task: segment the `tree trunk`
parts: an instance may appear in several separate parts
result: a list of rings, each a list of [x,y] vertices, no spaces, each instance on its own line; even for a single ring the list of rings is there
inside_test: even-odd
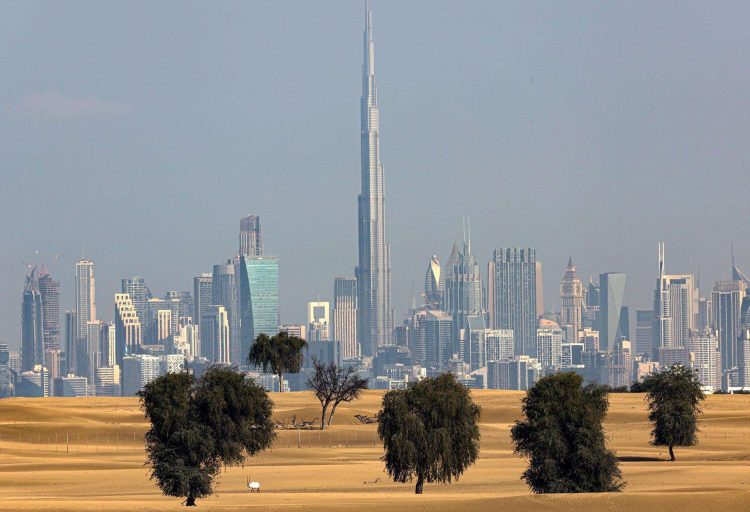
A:
[[[279,392],[283,392],[283,376],[281,372],[278,373],[279,381]]]
[[[673,450],[673,445],[670,444],[669,447],[670,459],[671,461],[675,461],[676,460],[675,457]]]
[[[418,477],[415,490],[415,494],[422,494],[423,492],[423,488],[424,480],[423,475],[419,474]]]
[[[191,495],[189,495],[186,500],[185,505],[186,506],[196,506],[195,501],[195,496]]]
[[[333,406],[330,414],[327,421],[329,426],[331,424],[333,415],[334,415],[338,402],[335,402]]]
[[[321,423],[320,430],[324,430],[326,425],[326,421],[325,421],[328,404],[326,404],[322,406]]]

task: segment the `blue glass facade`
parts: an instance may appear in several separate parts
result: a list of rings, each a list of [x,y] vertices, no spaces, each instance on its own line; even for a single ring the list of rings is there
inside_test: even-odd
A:
[[[255,339],[259,334],[264,333],[270,336],[278,333],[279,319],[279,274],[278,257],[264,257],[242,256],[240,260],[240,315],[241,321],[240,360],[243,364]]]

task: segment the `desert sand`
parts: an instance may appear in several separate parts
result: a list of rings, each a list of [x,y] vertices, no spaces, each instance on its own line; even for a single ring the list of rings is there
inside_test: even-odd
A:
[[[427,484],[423,496],[413,495],[413,484],[396,484],[389,480],[381,462],[382,448],[375,436],[375,426],[357,424],[354,414],[376,415],[383,394],[369,390],[362,399],[338,409],[332,427],[324,431],[281,431],[274,448],[246,462],[245,466],[228,468],[220,477],[215,495],[198,501],[199,510],[370,511],[380,510],[479,511],[680,511],[750,511],[750,396],[709,396],[704,405],[699,446],[676,449],[677,462],[669,462],[664,448],[649,446],[649,428],[643,394],[613,394],[605,426],[611,448],[617,452],[627,486],[621,493],[593,494],[532,495],[520,477],[527,462],[512,453],[508,427],[520,416],[521,392],[473,391],[473,396],[482,407],[482,439],[480,459],[456,482],[449,485]],[[148,476],[142,438],[147,426],[136,398],[32,399],[19,398],[0,401],[0,511],[160,511],[181,509],[179,498],[164,497]],[[315,398],[309,392],[272,394],[276,407],[275,418],[311,419],[320,415]],[[261,481],[262,493],[253,495],[246,491],[246,480]]]

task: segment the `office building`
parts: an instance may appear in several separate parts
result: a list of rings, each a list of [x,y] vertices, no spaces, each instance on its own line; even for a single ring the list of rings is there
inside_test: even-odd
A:
[[[286,333],[290,336],[295,336],[295,337],[307,340],[307,329],[305,325],[301,324],[287,324],[283,325],[279,325],[278,332],[282,332]]]
[[[259,257],[263,256],[263,247],[259,215],[248,215],[240,219],[240,233],[239,238],[240,252],[240,256],[244,256]]]
[[[200,326],[200,320],[205,312],[207,307],[213,303],[213,277],[211,273],[204,273],[194,278],[193,283],[194,287],[193,292],[193,302],[194,306],[193,317],[193,324]],[[200,332],[198,332],[198,340],[200,343]],[[197,352],[196,356],[202,355]]]
[[[624,318],[623,302],[626,282],[626,273],[612,272],[599,275],[599,311],[598,318],[600,350],[612,352],[616,340],[629,335],[625,330],[627,326],[627,322]]]
[[[239,289],[241,328],[241,342],[239,364],[243,364],[247,359],[251,347],[258,335],[262,333],[272,336],[278,332],[279,323],[279,263],[278,258],[270,256],[256,257],[241,256],[240,261],[240,280]]]
[[[700,331],[698,330],[691,330],[686,341],[686,347],[691,367],[697,371],[698,377],[703,386],[714,390],[721,389],[722,379],[721,354],[719,351],[719,343],[717,335],[709,330]]]
[[[393,314],[391,303],[391,282],[390,249],[385,236],[385,203],[383,166],[380,159],[380,121],[375,72],[375,48],[372,29],[372,12],[367,8],[363,41],[364,58],[360,112],[361,116],[361,192],[358,197],[358,263],[354,273],[358,284],[358,338],[363,355],[374,356],[378,348],[392,344]]]
[[[486,352],[486,362],[514,358],[515,344],[513,331],[508,329],[489,329],[484,332]]]
[[[219,305],[224,307],[227,315],[229,328],[229,343],[228,362],[237,365],[243,364],[246,360],[240,358],[240,318],[238,314],[238,297],[236,267],[230,260],[225,264],[213,266],[213,292],[212,305]]]
[[[497,248],[493,255],[495,284],[494,289],[495,294],[494,301],[496,328],[513,330],[515,338],[515,356],[525,355],[536,357],[537,353],[536,338],[537,321],[536,286],[536,254],[534,248]]]
[[[443,303],[444,297],[444,287],[445,289],[444,279],[437,256],[433,255],[428,265],[425,277],[424,294],[425,304],[431,309],[439,309]]]
[[[713,320],[713,328],[718,331],[719,347],[722,357],[722,369],[724,373],[731,371],[737,367],[737,342],[741,335],[741,305],[746,293],[746,287],[743,281],[716,281],[712,294]]]
[[[360,349],[357,337],[357,283],[355,278],[337,277],[334,281],[333,304],[333,339],[341,342],[341,348],[342,358],[347,359],[353,358],[360,355]]]
[[[113,397],[121,395],[121,371],[118,365],[109,366],[97,368],[96,373],[95,390],[97,396],[106,396]]]
[[[480,271],[472,251],[470,233],[468,240],[464,240],[463,247],[459,252],[454,264],[446,270],[444,302],[443,310],[451,315],[453,331],[452,338],[452,352],[458,355],[463,360],[468,362],[469,358],[467,354],[467,340],[468,316],[478,316],[484,324],[485,313],[483,307],[483,292]]]
[[[40,364],[34,366],[31,370],[24,371],[17,375],[16,396],[23,397],[50,397],[51,385],[48,369]]]
[[[64,376],[57,379],[57,387],[60,393],[59,396],[64,397],[85,397],[89,395],[89,382],[87,378],[69,374],[71,375]]]
[[[75,311],[65,311],[65,344],[63,374],[77,374],[77,328],[78,330],[77,316]]]
[[[653,309],[645,310],[638,309],[640,310],[636,310],[636,325],[635,346],[634,353],[647,354],[649,358],[653,357],[653,341],[654,311]]]
[[[527,390],[534,385],[541,375],[541,366],[535,358],[531,358],[527,356],[520,356],[509,359],[494,361],[489,361],[487,369],[487,388],[492,389],[521,390]]]
[[[452,348],[452,337],[453,331],[451,315],[439,310],[430,310],[425,313],[424,320],[420,327],[424,332],[420,335],[424,338],[425,352],[425,363],[426,367],[440,370],[444,368],[453,355]]]
[[[629,387],[632,383],[633,368],[632,345],[630,341],[624,338],[616,340],[611,356],[608,368],[608,383],[610,387],[615,388]]]

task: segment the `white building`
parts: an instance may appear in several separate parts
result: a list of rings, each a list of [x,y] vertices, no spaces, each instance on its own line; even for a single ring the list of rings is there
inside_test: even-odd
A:
[[[146,384],[160,376],[160,361],[159,357],[139,354],[140,355],[128,356],[123,358],[123,396],[132,396],[142,389]]]

